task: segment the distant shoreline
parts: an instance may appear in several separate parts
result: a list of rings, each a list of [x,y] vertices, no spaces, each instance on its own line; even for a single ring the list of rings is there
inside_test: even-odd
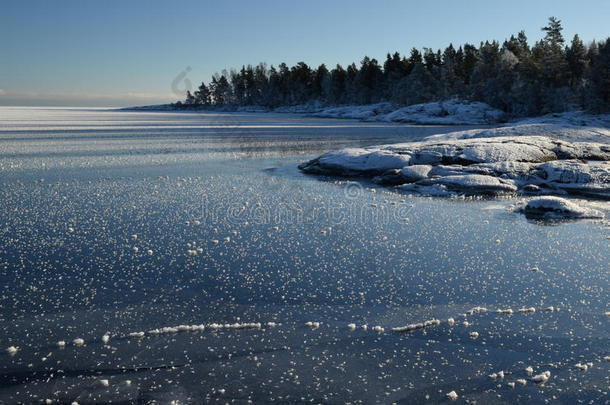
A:
[[[403,123],[427,125],[482,125],[506,122],[509,117],[503,112],[484,103],[453,98],[444,101],[425,103],[407,106],[400,106],[389,102],[361,105],[325,105],[321,103],[311,103],[298,105],[269,108],[258,106],[231,106],[185,105],[168,104],[122,108],[121,111],[203,112],[231,112],[254,113],[282,113],[305,114],[318,118],[353,119],[369,122]]]

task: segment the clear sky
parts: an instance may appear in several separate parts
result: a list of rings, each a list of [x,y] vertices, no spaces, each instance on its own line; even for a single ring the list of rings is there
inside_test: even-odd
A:
[[[0,7],[0,105],[38,105],[111,106],[161,103],[178,100],[171,87],[180,90],[186,87],[181,71],[194,86],[222,69],[261,62],[293,64],[301,60],[313,66],[324,63],[330,66],[360,61],[364,55],[383,60],[388,51],[406,53],[413,47],[443,48],[450,42],[457,45],[467,42],[476,44],[485,39],[501,40],[523,29],[532,43],[542,36],[540,29],[551,14],[562,20],[567,39],[578,33],[585,42],[610,36],[610,0],[531,0],[493,1],[489,0],[383,1],[346,0],[268,1],[233,1],[81,0],[2,0]]]

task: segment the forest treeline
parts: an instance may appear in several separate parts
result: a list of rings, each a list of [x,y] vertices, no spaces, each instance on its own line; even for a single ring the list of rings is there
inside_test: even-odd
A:
[[[388,54],[382,65],[375,59],[364,56],[359,66],[353,63],[345,68],[339,65],[330,70],[323,64],[314,69],[302,61],[291,67],[282,62],[277,68],[263,63],[214,75],[208,84],[202,83],[196,91],[187,93],[186,100],[176,103],[176,107],[187,108],[199,106],[258,106],[270,108],[320,102],[329,105],[352,104],[369,104],[387,100],[398,105],[409,105],[457,97],[468,100],[481,101],[515,116],[535,115],[581,108],[595,112],[609,111],[610,107],[610,38],[603,41],[586,44],[576,34],[568,43],[563,36],[561,22],[552,16],[543,29],[545,36],[531,47],[523,30],[501,43],[494,41],[481,42],[478,47],[468,44],[456,48],[451,44],[442,51],[425,48],[421,51],[413,47],[408,57],[398,53]]]

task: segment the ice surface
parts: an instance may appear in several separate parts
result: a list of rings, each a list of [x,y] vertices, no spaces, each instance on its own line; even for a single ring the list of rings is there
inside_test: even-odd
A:
[[[512,200],[418,198],[354,180],[320,178],[301,174],[295,165],[328,150],[403,142],[451,129],[343,120],[337,121],[280,114],[123,111],[54,109],[0,110],[0,257],[1,403],[141,403],[393,403],[443,403],[447,392],[456,391],[459,401],[486,403],[603,402],[609,362],[600,363],[609,348],[607,228],[589,221],[546,227],[512,212]],[[442,162],[443,148],[414,156],[426,176],[483,175],[512,180],[543,162],[503,162],[487,163]],[[511,381],[528,377],[523,369],[530,364],[537,374],[549,369],[553,374],[543,389],[491,383],[486,376],[503,369]],[[391,329],[450,317],[455,321],[398,334]],[[597,361],[585,374],[573,369],[575,362]],[[514,314],[496,313],[495,308],[515,308]],[[535,307],[536,313],[519,313],[516,309]],[[13,356],[4,350],[13,345],[19,349]],[[306,327],[306,322],[320,322],[319,328]]]

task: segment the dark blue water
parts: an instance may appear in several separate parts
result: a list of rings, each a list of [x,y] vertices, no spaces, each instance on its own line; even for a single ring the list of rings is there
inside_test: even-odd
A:
[[[302,175],[295,166],[322,151],[346,145],[396,142],[450,129],[438,127],[400,127],[327,120],[311,120],[291,116],[112,113],[106,111],[20,110],[6,113],[0,135],[0,323],[0,346],[19,348],[15,354],[0,353],[0,403],[38,403],[47,399],[60,403],[266,403],[436,403],[449,401],[445,394],[456,390],[458,402],[497,403],[604,403],[608,401],[610,340],[608,289],[610,285],[609,229],[604,222],[543,223],[529,221],[511,209],[517,200],[450,200],[407,196],[366,183]],[[129,333],[185,324],[206,325],[205,330],[130,337]],[[391,328],[431,319],[440,319],[442,324],[406,333],[391,332]],[[260,329],[211,329],[210,324],[229,324],[260,321]],[[536,375],[548,369],[552,377],[543,385],[535,384],[524,370],[529,365]],[[492,380],[488,374],[503,370],[506,378]],[[575,363],[594,363],[585,372],[574,367]],[[463,316],[476,305],[488,311]],[[495,313],[495,309],[514,309],[513,315]],[[535,307],[535,313],[518,313],[519,308]],[[321,322],[317,329],[305,325],[308,321]],[[508,385],[523,377],[527,385]],[[82,337],[82,347],[71,342]],[[31,120],[42,120],[34,129]]]

